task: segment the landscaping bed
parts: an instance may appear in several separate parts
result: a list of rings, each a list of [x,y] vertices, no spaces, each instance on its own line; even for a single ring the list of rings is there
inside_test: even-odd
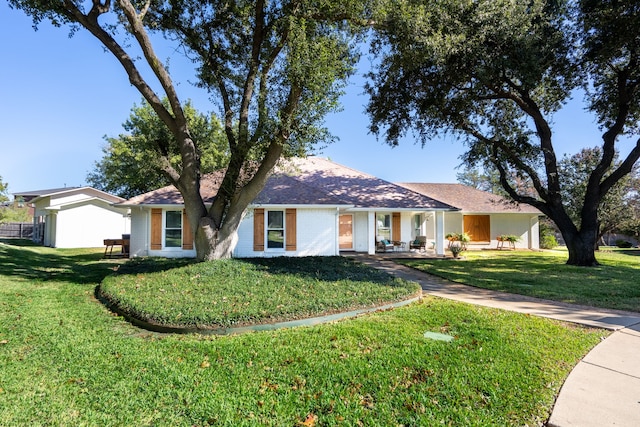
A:
[[[132,260],[120,268],[117,274],[106,278],[99,287],[98,295],[120,313],[153,326],[190,330],[211,330],[296,320],[341,312],[374,307],[415,297],[420,294],[419,284],[399,279],[348,258],[338,257],[315,257],[293,258],[280,257],[265,259],[231,259],[200,263],[154,259]]]

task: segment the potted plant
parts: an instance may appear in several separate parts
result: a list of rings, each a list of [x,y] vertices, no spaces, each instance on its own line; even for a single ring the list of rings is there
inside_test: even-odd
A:
[[[465,232],[461,233],[446,233],[445,238],[449,241],[448,248],[454,247],[454,242],[460,242],[460,246],[461,246],[463,251],[467,249],[467,244],[471,241],[471,237],[468,233]]]
[[[445,236],[449,243],[448,244],[448,248],[452,248],[451,247],[454,241],[457,241],[458,235],[457,233],[447,233]]]
[[[454,259],[458,259],[460,255],[460,253],[464,251],[465,250],[464,246],[460,243],[455,242],[457,243],[452,243],[449,247],[449,249],[453,255]]]
[[[516,235],[510,234],[503,234],[505,235],[501,235],[497,236],[498,245],[498,249],[503,247],[506,241],[511,249],[515,249],[515,243],[519,241],[520,241],[520,237]]]

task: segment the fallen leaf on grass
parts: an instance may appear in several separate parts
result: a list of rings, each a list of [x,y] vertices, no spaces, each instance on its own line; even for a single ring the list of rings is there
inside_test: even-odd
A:
[[[318,421],[318,417],[314,414],[309,413],[305,421],[299,421],[298,425],[306,427],[314,427]]]

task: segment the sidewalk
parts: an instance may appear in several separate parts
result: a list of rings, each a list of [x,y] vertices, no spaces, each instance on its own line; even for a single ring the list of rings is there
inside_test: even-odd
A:
[[[611,310],[560,303],[523,296],[486,290],[455,283],[397,264],[390,260],[374,256],[354,255],[359,261],[402,278],[420,283],[424,292],[430,295],[483,306],[530,314],[614,331],[608,338],[598,345],[579,362],[570,374],[562,387],[547,425],[551,427],[569,427],[640,426],[640,313]]]

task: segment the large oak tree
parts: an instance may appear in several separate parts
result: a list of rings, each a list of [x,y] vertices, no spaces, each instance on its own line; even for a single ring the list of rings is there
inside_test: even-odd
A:
[[[637,134],[640,116],[640,31],[640,3],[634,0],[476,0],[445,0],[434,2],[405,0],[390,1],[380,11],[374,48],[380,62],[371,75],[369,112],[372,120],[371,131],[383,135],[390,144],[398,144],[401,137],[413,129],[423,141],[445,132],[451,132],[463,138],[469,147],[464,159],[470,166],[477,165],[498,171],[502,186],[515,201],[535,206],[555,222],[562,234],[569,250],[568,265],[596,266],[595,249],[598,232],[598,208],[611,188],[630,171],[640,156],[640,140],[615,166],[616,142],[621,136]],[[599,159],[589,172],[577,223],[573,221],[565,206],[552,128],[553,114],[580,88],[586,93],[587,108],[593,113],[602,130]],[[531,183],[537,194],[523,193],[513,186],[513,176]],[[580,147],[597,145],[596,141],[576,141]]]
[[[87,182],[94,187],[127,199],[171,184],[169,180],[162,172],[162,163],[160,159],[168,158],[174,170],[181,171],[182,163],[179,148],[173,135],[144,99],[141,105],[134,105],[128,118],[122,125],[126,132],[115,137],[105,137],[106,143],[102,150],[104,156],[94,164],[94,170],[87,174]],[[199,114],[188,100],[183,108],[193,138],[197,141],[200,158],[200,172],[204,174],[223,168],[228,160],[228,145],[221,124],[215,115]],[[168,141],[162,145],[170,150],[166,152],[158,152],[159,147],[158,140]],[[169,109],[168,100],[164,99],[165,106]]]
[[[35,26],[45,19],[56,25],[69,25],[73,31],[88,31],[120,62],[131,84],[137,89],[174,136],[181,158],[181,169],[177,171],[168,155],[160,155],[159,160],[163,172],[182,194],[189,220],[192,225],[197,256],[200,260],[230,257],[233,239],[247,206],[261,190],[272,169],[283,155],[305,154],[312,145],[329,137],[321,122],[326,113],[336,108],[342,86],[353,71],[357,57],[349,23],[363,12],[363,2],[355,0],[210,1],[172,0],[91,0],[8,0],[11,6],[22,10],[33,17]],[[200,194],[201,164],[200,153],[171,74],[154,50],[155,32],[163,32],[167,42],[183,48],[197,68],[198,85],[209,93],[214,103],[220,108],[230,156],[217,196],[211,206],[206,206]],[[157,153],[170,153],[169,141],[157,140]],[[169,109],[162,101],[163,96],[169,101]]]

